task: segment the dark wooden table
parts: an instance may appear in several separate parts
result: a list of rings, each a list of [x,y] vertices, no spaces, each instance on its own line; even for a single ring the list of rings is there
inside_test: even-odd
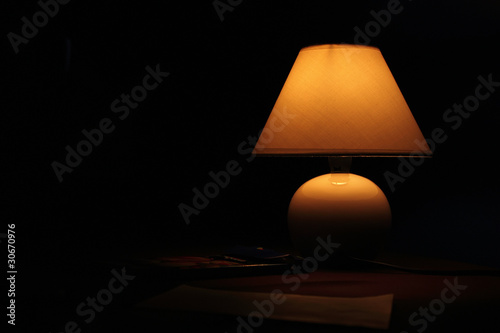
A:
[[[393,294],[394,298],[389,329],[385,332],[493,332],[498,330],[498,313],[500,313],[500,278],[494,270],[467,264],[434,259],[414,257],[397,254],[387,254],[379,260],[424,270],[443,270],[442,274],[421,274],[373,265],[362,265],[358,267],[322,267],[315,271],[301,277],[299,286],[291,291],[292,283],[284,280],[281,274],[247,277],[241,277],[194,280],[172,280],[164,273],[151,271],[147,274],[137,274],[141,277],[135,285],[156,286],[157,290],[135,300],[140,301],[183,284],[214,289],[241,291],[270,292],[275,289],[297,294],[339,297],[360,297]],[[94,328],[104,331],[111,329],[151,332],[162,330],[166,332],[291,332],[381,332],[375,329],[265,319],[262,325],[252,330],[239,328],[236,316],[197,312],[153,310],[136,308],[135,303],[110,315],[106,320]]]

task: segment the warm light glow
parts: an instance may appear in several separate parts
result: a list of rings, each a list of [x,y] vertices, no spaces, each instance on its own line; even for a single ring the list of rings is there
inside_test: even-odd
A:
[[[390,155],[432,154],[379,49],[365,46],[340,44],[307,47],[301,50],[288,76],[254,152],[258,154],[325,155],[373,155],[377,156]]]
[[[313,178],[297,190],[296,195],[302,197],[302,203],[308,205],[309,200],[313,201],[318,200],[329,201],[329,207],[332,209],[339,209],[338,205],[345,205],[345,202],[354,202],[353,205],[358,205],[360,201],[367,200],[371,200],[375,197],[379,197],[386,201],[385,196],[378,186],[369,180],[361,176],[349,173],[331,173]],[[313,215],[313,212],[308,213]]]

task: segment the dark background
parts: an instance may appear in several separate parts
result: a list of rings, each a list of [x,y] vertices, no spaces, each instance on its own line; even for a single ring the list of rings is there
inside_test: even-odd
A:
[[[370,12],[386,9],[388,1],[243,1],[220,19],[211,1],[199,2],[177,1],[134,2],[118,1],[73,1],[59,7],[59,11],[16,55],[6,36],[10,32],[20,34],[23,15],[30,19],[40,8],[36,1],[1,3],[3,33],[2,52],[6,57],[2,64],[3,96],[2,184],[4,233],[7,223],[16,223],[19,270],[29,271],[19,288],[28,300],[32,291],[45,285],[50,296],[54,286],[64,282],[76,289],[67,270],[77,275],[88,268],[77,265],[80,260],[140,251],[148,248],[171,249],[223,248],[234,244],[287,247],[286,213],[289,201],[300,184],[329,170],[326,158],[260,157],[248,163],[237,147],[261,130],[301,47],[315,44],[355,42],[355,26],[364,31],[367,23],[374,20]],[[380,48],[425,137],[429,138],[433,129],[441,127],[449,137],[445,143],[437,145],[433,155],[392,192],[384,178],[384,171],[396,173],[400,161],[392,158],[355,158],[351,171],[375,181],[386,194],[393,210],[393,230],[389,246],[391,250],[496,266],[500,263],[497,156],[500,92],[495,92],[455,131],[442,118],[444,111],[474,92],[480,75],[500,81],[499,23],[500,5],[494,1],[401,1],[402,12],[394,16],[368,44]],[[116,128],[60,183],[50,165],[54,161],[64,162],[66,144],[74,148],[83,137],[81,131],[95,129],[102,118],[110,118]],[[182,202],[192,206],[193,188],[201,188],[211,180],[208,173],[221,171],[231,159],[239,162],[242,170],[187,226],[177,207]],[[142,83],[146,66],[157,67],[171,74],[123,121],[109,107],[116,98]],[[71,312],[77,303],[67,302]]]

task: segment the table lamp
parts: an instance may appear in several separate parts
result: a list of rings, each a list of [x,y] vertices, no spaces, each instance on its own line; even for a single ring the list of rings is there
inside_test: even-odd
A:
[[[349,172],[352,157],[372,156],[376,157],[397,156],[430,156],[431,152],[408,106],[379,49],[375,47],[343,44],[331,44],[306,47],[300,50],[272,111],[253,151],[255,155],[272,156],[328,156],[332,172],[312,179],[303,184],[292,197],[288,211],[288,227],[291,239],[297,250],[304,255],[311,255],[317,244],[317,237],[330,238],[332,242],[340,243],[342,251],[348,255],[372,259],[383,246],[391,224],[391,210],[386,197],[380,188],[370,180]]]

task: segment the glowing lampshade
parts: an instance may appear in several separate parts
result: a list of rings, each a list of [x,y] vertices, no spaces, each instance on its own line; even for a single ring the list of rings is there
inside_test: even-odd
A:
[[[391,213],[389,203],[380,188],[368,179],[349,173],[348,169],[352,156],[395,156],[432,155],[430,150],[379,49],[372,47],[342,44],[306,47],[300,51],[255,147],[254,153],[260,155],[321,155],[331,157],[332,173],[316,177],[300,186],[291,200],[288,212],[288,224],[291,238],[298,250],[305,255],[310,255],[316,244],[317,237],[325,238],[331,237],[332,241],[341,244],[344,253],[350,256],[374,257],[383,244],[391,223]]]
[[[412,114],[379,49],[374,47],[355,45],[334,44],[306,47],[300,51],[270,115],[263,132],[253,152],[262,155],[299,155],[382,156],[427,155],[431,153]]]

